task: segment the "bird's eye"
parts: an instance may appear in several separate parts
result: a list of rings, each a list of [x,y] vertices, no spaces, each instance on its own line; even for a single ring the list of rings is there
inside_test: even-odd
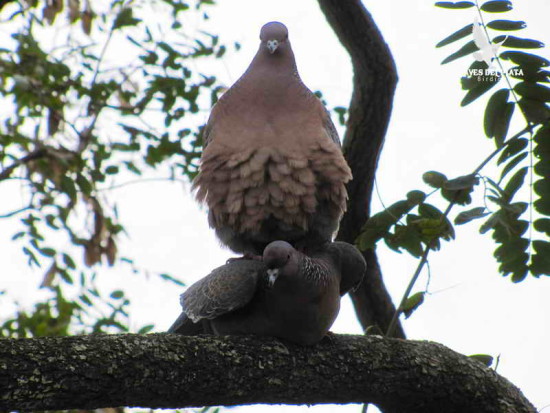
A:
[[[287,255],[287,260],[291,259],[290,258],[290,254]]]

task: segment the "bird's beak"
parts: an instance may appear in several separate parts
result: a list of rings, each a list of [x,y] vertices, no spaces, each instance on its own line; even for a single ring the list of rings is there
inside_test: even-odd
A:
[[[268,288],[272,288],[277,279],[279,275],[279,269],[277,268],[275,269],[267,269],[268,279]]]
[[[273,54],[277,49],[279,45],[279,44],[278,40],[272,39],[274,40],[268,40],[266,46],[269,51],[270,54]]]

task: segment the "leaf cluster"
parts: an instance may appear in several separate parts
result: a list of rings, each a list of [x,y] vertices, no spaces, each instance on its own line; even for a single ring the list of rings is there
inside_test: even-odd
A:
[[[193,14],[200,21],[208,19],[207,8],[212,1],[197,1],[194,6],[178,0],[161,0],[153,4],[116,0],[103,4],[73,0],[61,0],[52,2],[19,2],[6,5],[1,13],[11,14],[12,39],[0,51],[0,93],[2,106],[11,109],[0,116],[0,184],[15,180],[21,181],[22,208],[1,212],[2,219],[19,219],[20,230],[13,236],[31,267],[43,268],[43,286],[55,292],[50,301],[34,311],[37,317],[47,311],[62,312],[74,321],[83,314],[87,306],[102,302],[99,292],[81,281],[92,276],[88,269],[83,276],[79,269],[105,263],[112,266],[121,259],[116,243],[125,231],[116,206],[105,196],[106,192],[133,178],[139,181],[144,173],[158,171],[169,180],[194,177],[199,156],[204,115],[224,89],[214,76],[201,69],[201,60],[221,58],[228,49],[216,35],[199,31],[190,32],[181,22]],[[30,316],[21,316],[3,330],[15,334],[14,325],[29,326]],[[73,300],[64,297],[68,285],[78,286],[79,296]],[[105,324],[121,329],[126,327],[123,323],[115,326],[115,316],[104,318]],[[72,304],[71,310],[59,310],[64,300]],[[164,273],[164,280],[178,283],[176,278]],[[31,334],[47,333],[37,327]],[[105,301],[122,299],[115,294]]]

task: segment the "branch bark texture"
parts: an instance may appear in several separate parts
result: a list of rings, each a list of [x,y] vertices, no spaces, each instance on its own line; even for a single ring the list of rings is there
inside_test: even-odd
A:
[[[345,157],[352,170],[354,180],[347,186],[350,200],[347,212],[341,222],[338,239],[353,244],[370,214],[370,206],[379,156],[382,149],[391,114],[393,99],[397,82],[397,70],[391,53],[373,19],[360,0],[318,0],[322,10],[338,38],[351,57],[354,72],[353,91],[349,109],[349,118],[343,146]],[[351,295],[359,319],[364,329],[376,324],[385,332],[395,311],[395,307],[385,287],[375,251],[369,250],[364,253],[368,266],[365,280],[357,291]],[[395,331],[394,336],[404,338],[405,334],[400,324]]]
[[[256,404],[375,403],[388,412],[477,412],[535,412],[534,408],[513,385],[479,362],[458,354],[439,344],[368,336],[332,336],[314,347],[302,347],[273,339],[248,336],[217,337],[207,336],[192,337],[167,334],[145,335],[100,335],[0,340],[0,410],[45,410],[90,409],[119,406],[163,408],[177,408],[197,406]]]

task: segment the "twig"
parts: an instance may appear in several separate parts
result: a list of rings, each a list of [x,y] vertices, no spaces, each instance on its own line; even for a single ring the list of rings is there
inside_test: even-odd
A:
[[[24,207],[14,211],[10,212],[6,214],[2,214],[0,215],[0,219],[9,218],[27,210],[31,209],[34,207],[31,205]]]
[[[398,318],[402,311],[402,309],[424,266],[427,262],[428,255],[431,249],[431,244],[426,244],[419,263],[408,285],[399,305],[394,314],[386,332],[386,336],[391,337],[396,326]],[[511,143],[518,139],[527,132],[531,132],[533,126],[529,124],[526,128],[517,133],[506,141],[503,145],[496,149],[484,160],[474,170],[471,175],[476,175],[499,153]],[[454,199],[449,204],[443,214],[441,219],[446,218],[456,203]]]
[[[8,179],[13,172],[16,168],[33,160],[43,157],[46,153],[45,149],[41,148],[32,152],[20,159],[16,161],[11,165],[4,169],[0,174],[0,181]]]

